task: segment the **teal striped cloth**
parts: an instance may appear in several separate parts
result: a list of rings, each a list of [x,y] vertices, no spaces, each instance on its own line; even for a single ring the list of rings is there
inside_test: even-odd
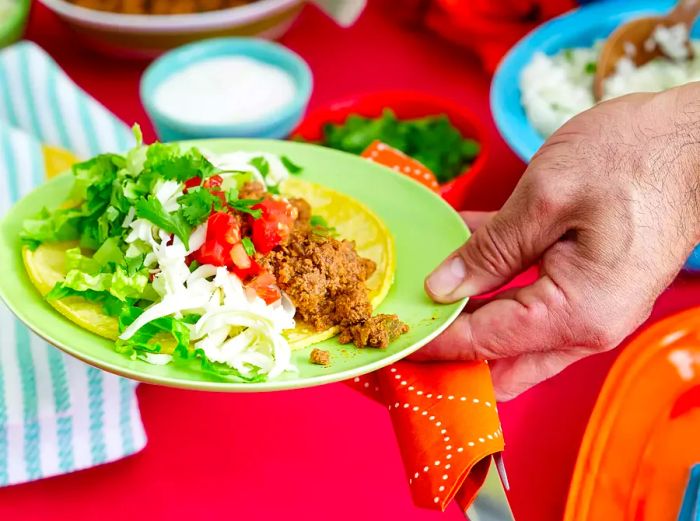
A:
[[[146,441],[135,394],[135,383],[101,371],[65,355],[33,334],[8,311],[0,301],[0,486],[19,483],[73,471],[116,460],[143,449]],[[44,51],[34,44],[23,42],[0,52],[0,217],[20,198],[45,179],[42,143],[70,150],[80,157],[88,157],[104,151],[123,151],[133,143],[128,128],[97,102],[76,86]]]

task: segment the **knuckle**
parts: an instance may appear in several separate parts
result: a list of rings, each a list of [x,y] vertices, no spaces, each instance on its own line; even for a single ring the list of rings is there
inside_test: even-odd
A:
[[[624,337],[615,324],[608,321],[599,321],[588,325],[586,329],[587,346],[595,352],[605,352],[617,347]]]
[[[556,176],[539,173],[533,175],[530,181],[530,202],[535,217],[540,218],[547,216],[559,215],[566,209],[569,199],[566,192],[557,181]]]
[[[495,224],[489,223],[475,233],[473,238],[462,252],[466,263],[470,266],[476,266],[488,274],[495,277],[502,277],[510,274],[515,263],[516,256],[514,252],[515,247],[508,243],[513,241],[508,238],[507,234],[500,232],[498,228]]]
[[[619,345],[634,327],[630,325],[623,315],[609,312],[609,307],[602,304],[595,308],[591,305],[578,308],[575,313],[578,332],[574,340],[576,344],[581,345],[596,353],[605,352],[613,349]]]

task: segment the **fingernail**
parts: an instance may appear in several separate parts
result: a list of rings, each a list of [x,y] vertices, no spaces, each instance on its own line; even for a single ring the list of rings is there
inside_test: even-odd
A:
[[[446,261],[433,272],[429,277],[426,283],[433,294],[440,297],[446,297],[459,287],[466,277],[466,267],[461,257],[457,255]]]

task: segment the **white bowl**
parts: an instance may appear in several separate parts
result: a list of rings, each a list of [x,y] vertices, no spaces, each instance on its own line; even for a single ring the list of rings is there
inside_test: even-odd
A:
[[[90,48],[113,55],[140,58],[153,58],[170,49],[200,39],[227,36],[255,36],[273,39],[282,35],[296,18],[306,0],[262,0],[242,6],[200,13],[169,15],[140,15],[115,13],[90,9],[73,4],[65,0],[39,0],[48,8],[56,13]]]

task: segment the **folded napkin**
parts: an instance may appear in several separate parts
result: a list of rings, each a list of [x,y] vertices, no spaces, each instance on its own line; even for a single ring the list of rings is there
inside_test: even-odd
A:
[[[414,502],[419,506],[444,510],[454,498],[465,512],[474,500],[486,477],[493,455],[504,450],[504,442],[488,367],[485,362],[467,363],[418,363],[402,361],[376,372],[353,379],[352,386],[384,404],[390,412]]]
[[[100,371],[62,353],[32,333],[0,303],[0,456],[0,486],[24,482],[81,469],[118,459],[142,449],[146,442],[135,395],[135,383]],[[73,84],[50,58],[35,44],[21,43],[0,52],[0,217],[20,198],[69,163],[72,157],[54,146],[72,150],[81,157],[128,148],[131,139],[129,130],[105,109]]]
[[[402,455],[408,480],[415,503],[420,506],[444,510],[454,498],[465,512],[473,502],[487,475],[493,455],[504,451],[504,442],[488,366],[486,362],[422,363],[402,361],[374,373],[354,379],[351,384],[367,395],[383,403],[390,413]],[[434,176],[424,165],[385,144],[374,142],[362,155],[369,160],[382,164],[414,179],[433,189],[437,189]]]

